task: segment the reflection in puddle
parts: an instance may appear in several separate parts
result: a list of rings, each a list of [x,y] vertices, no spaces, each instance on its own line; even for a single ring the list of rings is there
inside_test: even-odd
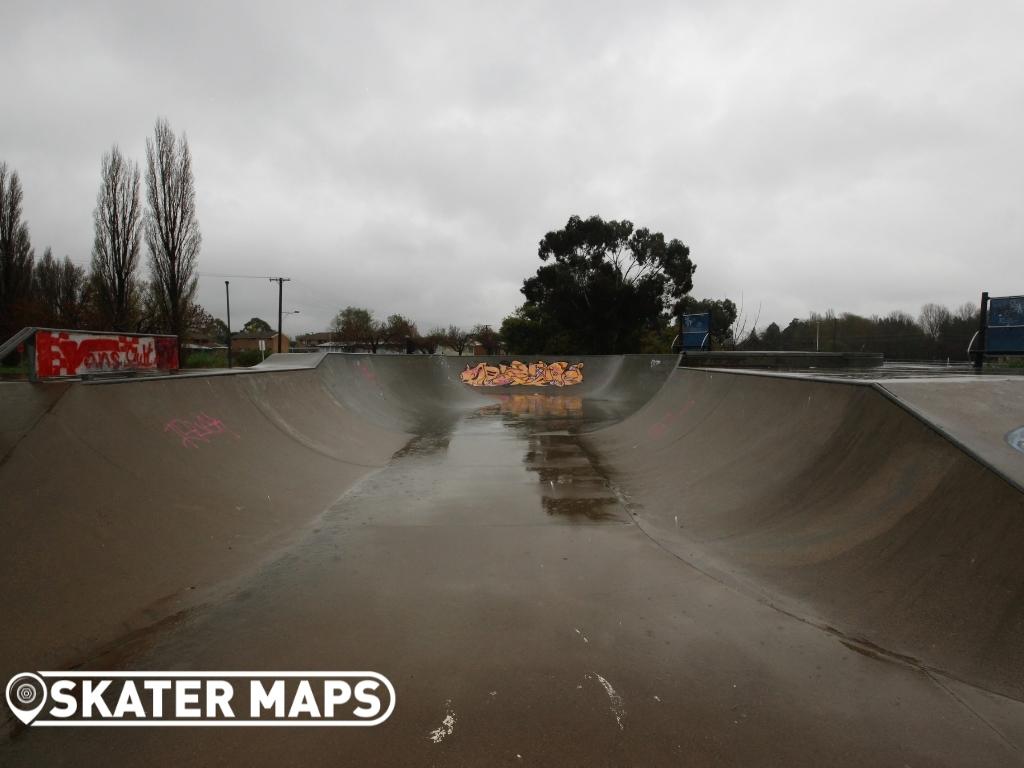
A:
[[[631,521],[602,470],[584,448],[581,437],[588,427],[618,419],[619,404],[561,395],[504,393],[489,398],[489,404],[450,420],[439,413],[438,418],[420,422],[411,441],[395,454],[392,466],[361,485],[358,493],[349,493],[343,504],[345,521],[352,521],[354,513],[375,524],[398,519],[439,519],[534,524],[544,520],[557,524],[627,524]]]
[[[451,434],[428,434],[414,437],[405,446],[394,453],[392,458],[399,458],[407,456],[426,455],[436,453],[445,450],[449,445],[451,438]]]
[[[542,498],[542,506],[549,515],[565,517],[569,519],[582,518],[595,522],[614,521],[626,521],[625,516],[618,507],[618,500],[613,497],[608,496],[604,497],[559,498],[547,497]]]
[[[522,460],[526,470],[536,476],[542,509],[550,516],[573,522],[628,522],[627,518],[604,475],[594,464],[580,442],[580,429],[597,419],[607,419],[608,405],[583,401],[582,397],[539,394],[509,394],[499,396],[496,403],[477,412],[480,417],[501,416],[506,428],[526,442]]]
[[[496,404],[482,408],[480,412],[497,413],[505,415],[554,417],[583,417],[583,400],[579,397],[568,397],[539,394],[509,394],[498,396]]]

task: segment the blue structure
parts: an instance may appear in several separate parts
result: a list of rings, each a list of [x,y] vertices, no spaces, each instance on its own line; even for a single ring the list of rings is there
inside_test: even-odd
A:
[[[684,351],[708,350],[710,345],[711,313],[707,313],[685,314],[681,315],[680,347]]]
[[[985,346],[985,352],[989,354],[1024,354],[1024,296],[1010,296],[1006,297],[992,297],[989,302]]]

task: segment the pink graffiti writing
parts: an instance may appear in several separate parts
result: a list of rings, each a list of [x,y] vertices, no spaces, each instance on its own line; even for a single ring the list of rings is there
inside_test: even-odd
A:
[[[197,414],[191,419],[173,419],[165,425],[164,432],[170,432],[179,438],[182,446],[188,448],[198,448],[201,443],[209,443],[211,439],[219,436],[226,435],[239,439],[239,435],[227,428],[223,421],[201,412]]]
[[[665,437],[676,422],[682,419],[695,404],[694,400],[690,399],[685,404],[675,411],[667,411],[659,421],[650,425],[647,432],[649,440],[659,440]]]

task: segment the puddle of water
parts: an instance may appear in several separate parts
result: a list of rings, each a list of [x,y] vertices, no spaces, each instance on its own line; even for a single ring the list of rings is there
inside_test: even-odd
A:
[[[390,465],[338,501],[332,510],[345,524],[389,525],[506,525],[626,523],[630,518],[580,443],[580,435],[591,426],[617,417],[613,404],[593,404],[575,395],[499,395],[490,403],[459,419],[423,425],[423,431],[395,455]]]

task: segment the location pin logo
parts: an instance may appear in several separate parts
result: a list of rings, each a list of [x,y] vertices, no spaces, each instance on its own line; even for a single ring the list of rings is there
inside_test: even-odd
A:
[[[6,690],[6,698],[8,705],[15,715],[23,724],[27,725],[31,723],[43,708],[47,699],[47,689],[43,679],[32,673],[21,673],[13,677],[8,683]]]

